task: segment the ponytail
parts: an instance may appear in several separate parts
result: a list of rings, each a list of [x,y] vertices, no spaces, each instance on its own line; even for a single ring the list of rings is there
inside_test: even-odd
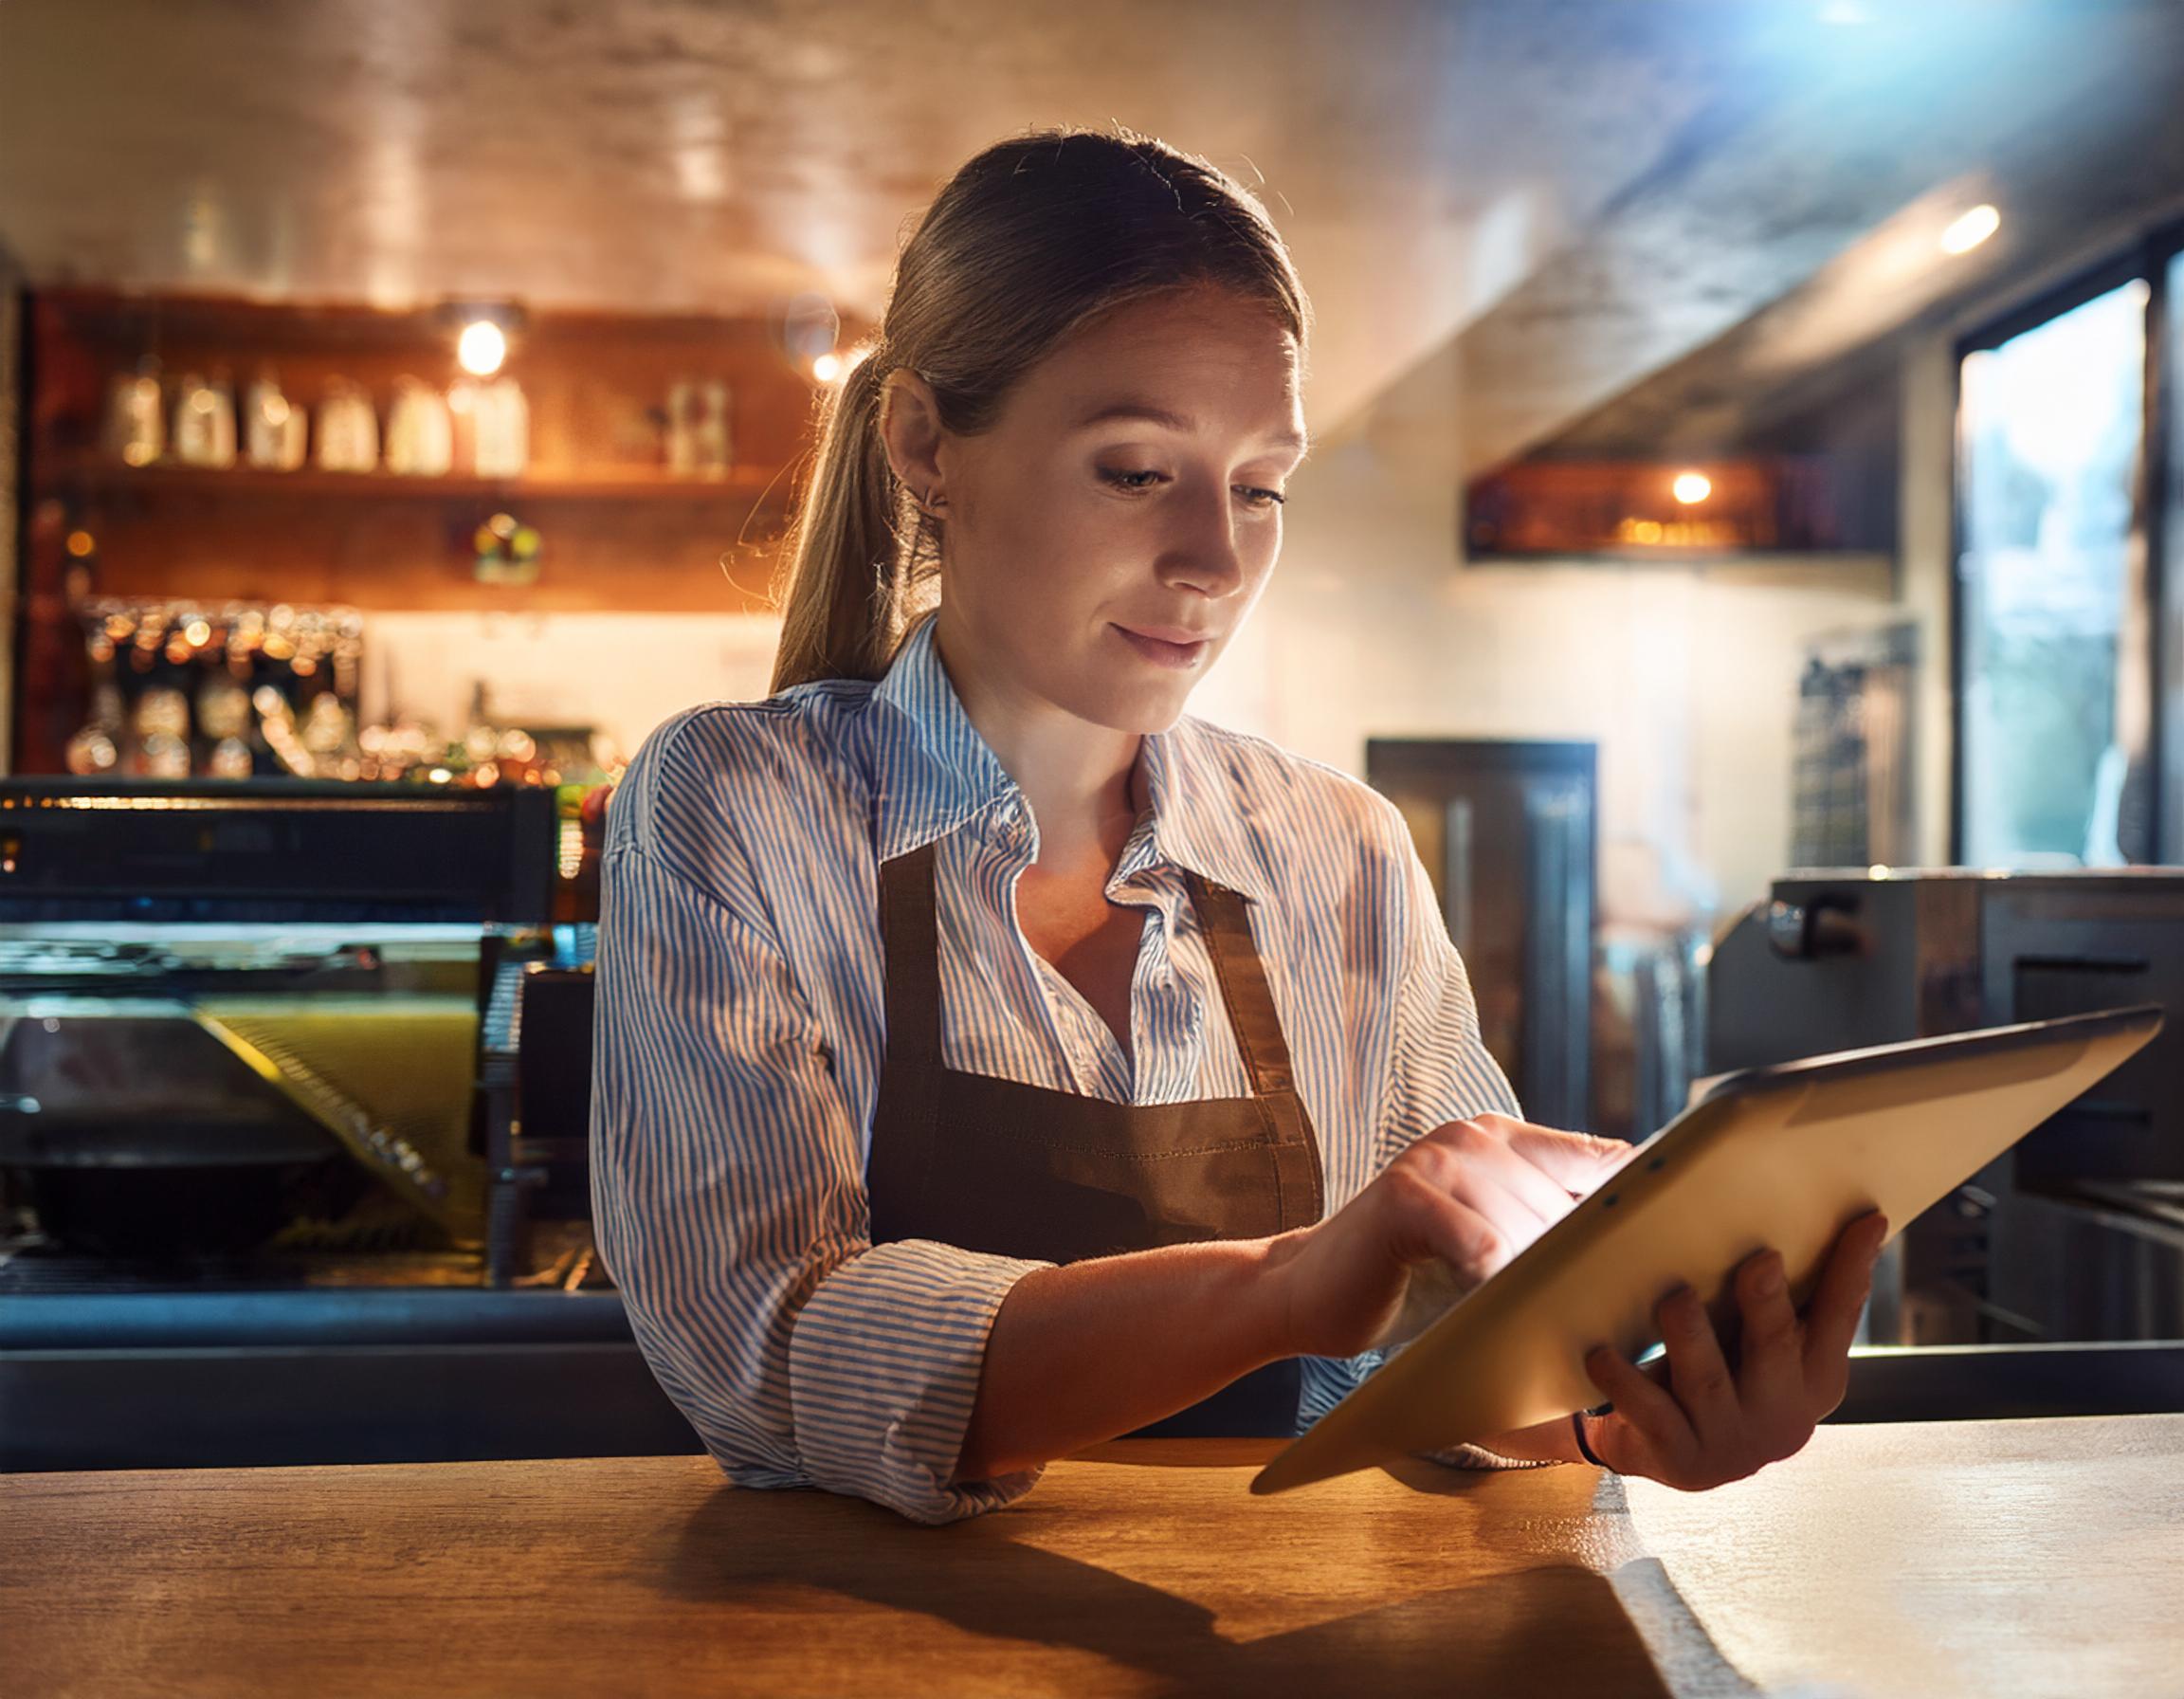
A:
[[[876,680],[883,674],[911,614],[914,590],[937,591],[937,549],[929,528],[921,521],[907,539],[903,534],[904,509],[913,508],[887,461],[879,428],[880,404],[889,362],[869,348],[821,404],[818,456],[789,535],[790,591],[771,686],[774,694],[810,680],[832,677]]]

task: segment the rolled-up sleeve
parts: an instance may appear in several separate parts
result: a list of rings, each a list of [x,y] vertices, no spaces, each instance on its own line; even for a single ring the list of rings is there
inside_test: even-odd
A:
[[[833,1071],[830,1050],[762,913],[743,913],[627,833],[611,831],[603,864],[594,1024],[592,1186],[596,1239],[650,1369],[732,1481],[755,1488],[815,1487],[871,1499],[922,1524],[947,1523],[997,1508],[1030,1490],[1043,1469],[953,1485],[992,1321],[1013,1282],[1041,1264],[917,1239],[872,1247],[861,1136]]]
[[[1373,1172],[1376,1176],[1414,1141],[1446,1123],[1493,1112],[1520,1116],[1518,1101],[1502,1068],[1484,1047],[1467,971],[1442,918],[1440,902],[1403,816],[1391,803],[1380,814],[1388,836],[1384,849],[1401,871],[1389,883],[1398,897],[1391,923],[1397,971],[1382,1098],[1375,1123]],[[1397,1353],[1374,1349],[1352,1359],[1307,1359],[1301,1405],[1301,1430],[1309,1427]],[[1419,1454],[1455,1468],[1536,1468],[1544,1460],[1514,1459],[1476,1445],[1465,1444]]]

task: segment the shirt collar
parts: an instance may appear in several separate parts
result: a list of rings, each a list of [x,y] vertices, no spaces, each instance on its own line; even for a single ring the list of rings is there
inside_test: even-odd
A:
[[[1022,792],[964,710],[934,644],[937,618],[928,614],[908,632],[872,695],[877,709],[874,783],[878,855],[883,862],[909,852],[1022,798]],[[1127,873],[1149,862],[1166,861],[1262,902],[1270,895],[1270,886],[1247,846],[1234,785],[1209,782],[1230,776],[1231,769],[1202,722],[1186,715],[1169,731],[1145,734],[1141,741],[1150,819],[1149,848],[1141,852],[1135,838],[1119,870]]]
[[[875,718],[874,781],[879,859],[888,860],[937,839],[1021,793],[964,710],[934,646],[936,619],[928,615],[909,630],[871,696]]]
[[[1269,900],[1273,886],[1247,842],[1241,776],[1228,747],[1199,720],[1186,714],[1170,730],[1143,736],[1141,758],[1147,783],[1155,857],[1179,866],[1259,902]]]

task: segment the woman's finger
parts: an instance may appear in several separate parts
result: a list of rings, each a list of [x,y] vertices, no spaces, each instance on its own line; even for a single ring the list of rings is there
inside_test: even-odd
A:
[[[1390,1258],[1404,1270],[1398,1293],[1370,1324],[1368,1337],[1336,1355],[1367,1348],[1391,1348],[1405,1344],[1515,1255],[1514,1247],[1499,1226],[1449,1195],[1440,1180],[1418,1165],[1390,1170],[1381,1177],[1387,1216],[1374,1254]]]
[[[1674,1397],[1608,1345],[1594,1347],[1583,1361],[1589,1378],[1615,1407],[1611,1415],[1588,1426],[1607,1441],[1594,1440],[1595,1450],[1615,1468],[1626,1471],[1626,1463],[1647,1462],[1658,1468],[1664,1465],[1680,1468],[1695,1454],[1699,1445],[1688,1419]]]
[[[1442,1130],[1449,1146],[1462,1154],[1467,1163],[1489,1175],[1530,1208],[1544,1229],[1569,1213],[1576,1205],[1576,1197],[1538,1166],[1522,1159],[1511,1149],[1502,1131],[1484,1119],[1454,1124]],[[1490,1120],[1509,1125],[1501,1116]]]
[[[1482,1124],[1499,1134],[1511,1151],[1544,1173],[1566,1191],[1586,1196],[1629,1159],[1636,1147],[1621,1141],[1545,1127],[1492,1113],[1479,1118]]]
[[[1800,1322],[1787,1288],[1786,1270],[1779,1252],[1770,1248],[1751,1255],[1735,1272],[1734,1281],[1742,1318],[1738,1381],[1747,1432],[1792,1436],[1808,1418]]]
[[[1887,1219],[1877,1210],[1854,1219],[1839,1233],[1805,1318],[1804,1365],[1808,1388],[1827,1388],[1841,1381],[1845,1364],[1870,1286],[1874,1265],[1887,1233]]]
[[[1655,1309],[1669,1362],[1669,1386],[1677,1402],[1681,1404],[1701,1445],[1710,1450],[1731,1450],[1740,1443],[1742,1420],[1738,1387],[1705,1306],[1692,1288],[1684,1285],[1662,1300]]]
[[[1403,1190],[1404,1215],[1392,1247],[1410,1259],[1432,1254],[1449,1264],[1468,1288],[1502,1270],[1538,1233],[1538,1222],[1517,1217],[1509,1199],[1465,1178],[1460,1170],[1443,1174],[1421,1167],[1413,1183]],[[1473,1206],[1481,1195],[1495,1202],[1487,1211]]]
[[[1492,1229],[1487,1236],[1468,1235],[1477,1241],[1477,1278],[1483,1279],[1543,1233],[1550,1222],[1532,1204],[1503,1184],[1491,1166],[1459,1142],[1442,1139],[1430,1147],[1414,1146],[1399,1159],[1411,1164],[1429,1186]]]

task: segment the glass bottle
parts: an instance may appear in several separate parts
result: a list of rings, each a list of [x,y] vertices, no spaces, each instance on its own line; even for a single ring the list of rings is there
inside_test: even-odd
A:
[[[701,385],[699,416],[696,426],[696,469],[701,477],[712,480],[725,479],[729,471],[732,458],[732,445],[729,416],[729,393],[725,382],[710,380]]]
[[[512,377],[503,375],[477,386],[472,398],[475,471],[478,476],[489,478],[513,478],[521,476],[527,467],[529,444],[529,412],[527,400],[519,384]]]
[[[283,393],[271,367],[262,367],[245,393],[245,458],[250,466],[264,469],[292,470],[303,465],[308,426],[303,409],[292,404]]]
[[[166,433],[158,359],[146,355],[134,373],[116,376],[110,389],[106,437],[109,453],[130,466],[145,466],[156,463],[166,451]]]
[[[234,403],[226,375],[217,371],[209,381],[194,374],[184,375],[176,403],[173,435],[174,457],[184,465],[218,468],[232,466],[236,456]]]

